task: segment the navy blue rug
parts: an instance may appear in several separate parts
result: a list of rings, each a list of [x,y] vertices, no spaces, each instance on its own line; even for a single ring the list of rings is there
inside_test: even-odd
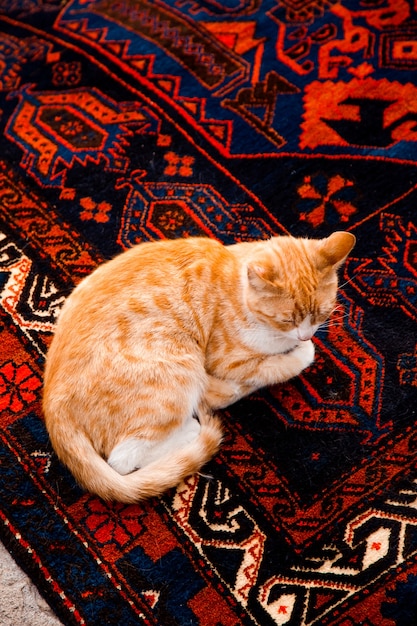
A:
[[[65,625],[173,625],[408,626],[417,623],[417,272],[417,14],[410,0],[351,0],[154,0],[5,0],[0,3],[0,438],[0,526],[2,539]],[[341,229],[353,232],[358,242],[341,275],[340,308],[329,327],[316,336],[316,363],[296,380],[262,391],[222,412],[227,437],[218,456],[206,467],[212,481],[193,476],[160,499],[133,506],[107,504],[81,491],[53,454],[44,427],[40,405],[44,357],[54,329],[56,315],[73,286],[103,261],[141,241],[203,234],[227,243],[286,234],[320,237]]]

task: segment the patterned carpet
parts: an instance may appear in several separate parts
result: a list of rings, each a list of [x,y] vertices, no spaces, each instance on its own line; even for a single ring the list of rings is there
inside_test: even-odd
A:
[[[1,442],[0,537],[65,625],[288,626],[410,626],[417,623],[417,232],[417,11],[411,0],[153,0],[1,0],[0,5],[0,397]],[[107,504],[81,491],[51,452],[40,409],[43,362],[58,310],[74,285],[102,261],[140,241],[202,234],[228,243],[283,234],[322,236],[344,228],[356,234],[357,244],[341,275],[340,309],[329,327],[316,335],[317,361],[298,380],[258,393],[223,411],[226,439],[218,456],[206,467],[212,479],[192,477],[160,499],[133,506]]]

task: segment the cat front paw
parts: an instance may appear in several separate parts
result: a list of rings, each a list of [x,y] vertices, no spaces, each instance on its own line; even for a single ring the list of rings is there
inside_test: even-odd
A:
[[[292,355],[296,356],[300,360],[301,364],[303,370],[308,367],[313,363],[315,354],[315,348],[314,344],[311,340],[301,342],[294,350]]]

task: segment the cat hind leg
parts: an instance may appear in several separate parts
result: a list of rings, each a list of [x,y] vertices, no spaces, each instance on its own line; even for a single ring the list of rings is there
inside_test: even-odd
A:
[[[126,475],[137,469],[143,465],[143,460],[146,455],[146,445],[144,441],[134,437],[131,437],[126,439],[113,448],[106,462],[121,475]]]
[[[120,474],[126,475],[154,461],[171,452],[175,451],[196,439],[200,432],[200,425],[197,419],[192,418],[188,418],[180,427],[173,429],[165,439],[156,441],[145,440],[142,438],[129,437],[116,446],[111,452],[107,460],[108,464]]]
[[[206,389],[204,395],[204,400],[211,410],[215,410],[224,408],[230,405],[249,394],[252,390],[252,388],[241,384],[235,381],[222,379],[209,375]]]

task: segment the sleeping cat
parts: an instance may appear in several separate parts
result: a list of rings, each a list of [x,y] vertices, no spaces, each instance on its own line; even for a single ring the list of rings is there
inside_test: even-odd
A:
[[[133,503],[147,497],[159,495],[202,467],[218,450],[222,437],[221,422],[211,411],[227,406],[260,387],[285,381],[297,375],[314,361],[314,346],[310,338],[334,309],[337,287],[337,271],[354,245],[354,235],[337,231],[322,241],[275,236],[269,240],[224,246],[209,238],[192,238],[140,244],[102,265],[80,283],[68,298],[62,310],[46,362],[43,405],[46,424],[52,444],[59,458],[66,464],[81,486],[105,499]]]

